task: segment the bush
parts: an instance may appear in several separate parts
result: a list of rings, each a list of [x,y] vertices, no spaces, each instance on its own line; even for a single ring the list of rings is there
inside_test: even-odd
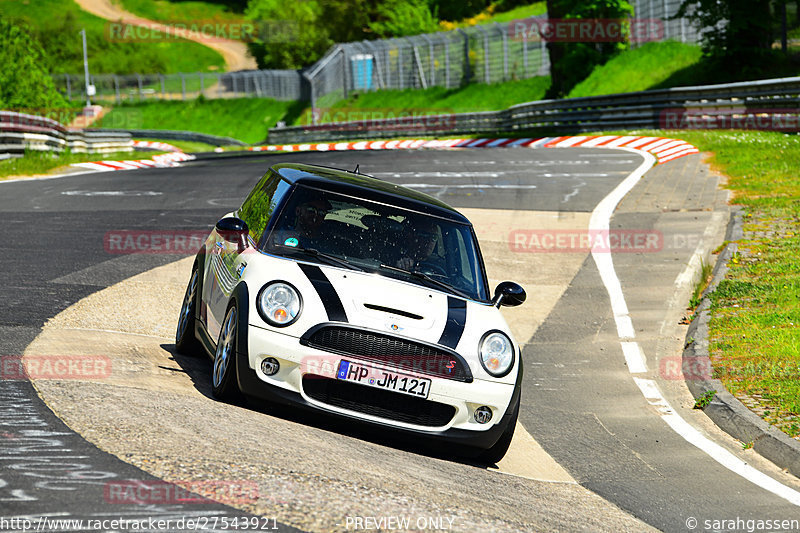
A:
[[[425,0],[387,0],[379,5],[376,10],[376,16],[373,21],[369,23],[369,27],[374,33],[376,37],[382,38],[407,36],[439,31],[438,25],[431,13]]]
[[[274,32],[259,32],[257,41],[247,45],[260,68],[297,69],[310,65],[319,59],[333,44],[371,39],[404,36],[437,31],[436,21],[426,0],[296,0],[292,2],[281,0],[250,0],[245,16],[258,27],[265,26]],[[277,29],[283,30],[277,35]]]
[[[0,108],[9,109],[49,109],[66,107],[67,103],[57,91],[47,71],[41,44],[30,35],[28,31],[0,18],[0,64],[4,66],[0,71]]]

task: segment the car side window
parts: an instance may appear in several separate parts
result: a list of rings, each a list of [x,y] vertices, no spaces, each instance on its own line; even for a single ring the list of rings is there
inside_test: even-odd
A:
[[[259,242],[268,222],[280,201],[292,185],[282,179],[271,169],[261,180],[245,200],[239,210],[239,217],[248,224],[251,238],[257,243]]]
[[[470,262],[470,256],[467,250],[467,246],[465,245],[463,235],[459,232],[455,232],[456,244],[458,251],[456,257],[460,259],[460,263],[457,267],[457,270],[460,276],[467,280],[474,287],[474,282],[473,275],[474,269]]]

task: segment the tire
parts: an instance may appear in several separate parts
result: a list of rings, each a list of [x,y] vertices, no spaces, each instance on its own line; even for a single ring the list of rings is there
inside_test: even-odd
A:
[[[196,314],[197,296],[199,284],[199,271],[195,266],[186,290],[177,326],[175,344],[177,352],[186,355],[197,355],[202,349],[195,335],[196,325]]]
[[[212,394],[217,399],[228,402],[238,401],[241,396],[238,386],[236,375],[236,356],[238,328],[238,311],[234,302],[229,307],[224,319],[217,345],[213,366],[212,377]]]
[[[487,464],[495,464],[501,460],[505,455],[511,443],[514,434],[515,428],[518,418],[520,404],[517,402],[512,416],[508,424],[498,440],[495,444],[478,455],[478,460]]]

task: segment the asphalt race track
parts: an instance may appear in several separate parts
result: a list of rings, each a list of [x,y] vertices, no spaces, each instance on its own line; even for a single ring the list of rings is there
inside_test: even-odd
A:
[[[46,406],[28,381],[13,378],[4,364],[0,395],[0,531],[24,529],[3,519],[117,518],[174,520],[199,519],[206,530],[231,530],[220,520],[260,516],[279,530],[348,531],[377,529],[354,517],[386,518],[406,513],[413,529],[468,531],[645,530],[648,525],[663,531],[747,530],[747,520],[800,519],[799,502],[791,503],[800,483],[718,430],[700,411],[694,410],[684,383],[670,372],[684,342],[685,326],[679,325],[691,287],[680,283],[692,255],[714,249],[722,240],[729,215],[725,197],[697,154],[651,169],[617,207],[609,226],[616,232],[658,236],[655,249],[630,249],[611,254],[647,370],[634,376],[622,347],[603,273],[587,250],[542,254],[530,238],[541,228],[517,225],[514,233],[485,213],[496,212],[498,221],[527,212],[586,223],[600,202],[644,162],[643,156],[623,149],[512,149],[314,153],[203,159],[175,168],[89,174],[0,184],[0,214],[5,229],[0,262],[4,290],[0,316],[0,353],[6,361],[23,354],[49,320],[89,296],[187,256],[171,254],[110,254],[106,239],[112,231],[206,231],[224,214],[236,208],[270,163],[297,161],[353,169],[420,190],[483,218],[480,237],[489,270],[499,256],[548,292],[548,272],[570,272],[562,286],[548,294],[553,303],[541,311],[522,352],[526,367],[520,424],[574,481],[556,482],[499,465],[500,470],[458,461],[438,451],[295,415],[220,404],[208,398],[202,379],[211,363],[173,359],[196,384],[196,396],[167,393],[148,397],[158,420],[125,416],[143,407],[143,394],[104,384],[62,389],[87,391],[61,419],[84,417],[79,436]],[[171,479],[251,479],[246,463],[248,453],[275,467],[257,481],[262,497],[283,487],[296,487],[305,500],[291,504],[277,497],[251,505],[170,501],[140,505],[121,503],[109,495],[109,483],[127,480],[153,484],[161,471]],[[692,445],[665,422],[663,407],[645,394],[635,377],[653,380],[675,413],[707,440]],[[771,492],[719,463],[723,451],[765,473],[780,486]],[[226,423],[264,432],[263,449],[239,449]],[[151,458],[137,438],[156,425],[162,430]],[[111,312],[138,319],[142,309],[122,304]],[[118,428],[103,418],[101,411],[119,413]],[[527,306],[536,311],[538,293],[529,291]],[[124,440],[112,438],[129,432],[132,445],[126,453]],[[710,456],[704,442],[716,444]],[[161,340],[166,355],[171,341]],[[185,471],[176,475],[176,460]]]

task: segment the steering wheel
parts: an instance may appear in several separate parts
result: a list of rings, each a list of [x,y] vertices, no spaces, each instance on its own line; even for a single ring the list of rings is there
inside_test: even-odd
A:
[[[415,271],[421,272],[427,275],[434,275],[446,278],[448,277],[446,270],[440,265],[426,261],[422,261],[417,263]]]

